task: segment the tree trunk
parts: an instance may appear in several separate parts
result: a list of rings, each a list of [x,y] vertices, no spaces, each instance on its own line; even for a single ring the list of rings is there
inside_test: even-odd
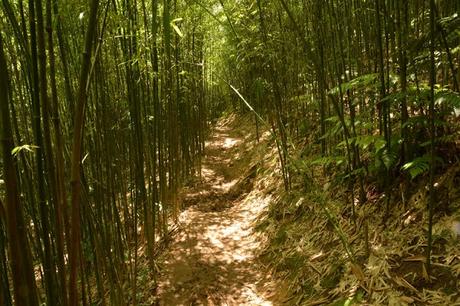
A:
[[[91,2],[90,15],[88,25],[86,32],[85,47],[82,57],[82,64],[80,74],[78,96],[76,103],[74,116],[74,128],[71,167],[71,190],[72,194],[71,199],[71,244],[69,247],[69,263],[70,267],[69,286],[69,304],[72,306],[78,305],[77,274],[81,249],[81,240],[80,236],[81,226],[80,216],[81,194],[81,187],[80,174],[82,145],[84,126],[84,121],[85,117],[84,113],[87,100],[87,85],[89,78],[90,67],[92,46],[97,26],[97,13],[99,0],[94,0]]]
[[[0,115],[1,119],[0,124],[0,138],[2,146],[3,164],[5,178],[6,192],[6,215],[7,235],[9,243],[9,259],[12,273],[12,277],[14,289],[14,298],[17,305],[34,306],[38,305],[37,293],[36,289],[33,269],[23,216],[22,205],[20,201],[15,163],[11,152],[14,147],[12,131],[10,123],[9,105],[10,101],[9,79],[6,60],[4,52],[2,35],[0,35]]]

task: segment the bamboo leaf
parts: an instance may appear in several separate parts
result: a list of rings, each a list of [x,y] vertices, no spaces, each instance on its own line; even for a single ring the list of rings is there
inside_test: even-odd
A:
[[[17,156],[21,151],[25,150],[29,152],[33,152],[36,149],[40,147],[34,145],[30,145],[26,144],[27,145],[18,146],[12,149],[11,153],[13,156]]]
[[[177,25],[173,22],[175,21],[171,22],[171,25],[172,27],[178,35],[182,38],[184,37],[184,35]]]
[[[411,161],[405,164],[400,168],[405,171],[406,171],[410,174],[411,178],[412,179],[413,179],[427,172],[430,168],[430,156],[428,155],[423,155],[425,156],[418,157]],[[439,160],[439,157],[436,158]]]

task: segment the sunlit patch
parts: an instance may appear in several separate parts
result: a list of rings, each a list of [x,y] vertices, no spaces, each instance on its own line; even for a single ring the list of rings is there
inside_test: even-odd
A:
[[[239,143],[240,143],[240,140],[235,139],[231,138],[226,138],[222,147],[228,149],[228,148],[232,148],[233,147]]]
[[[211,177],[215,175],[215,172],[211,169],[204,167],[202,170],[202,175],[205,177]]]

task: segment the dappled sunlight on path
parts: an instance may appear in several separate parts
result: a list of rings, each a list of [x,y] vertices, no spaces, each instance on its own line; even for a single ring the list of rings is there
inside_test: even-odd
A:
[[[230,119],[217,125],[212,136],[206,145],[206,156],[203,162],[202,181],[195,186],[185,190],[184,205],[188,208],[180,215],[181,229],[160,261],[161,274],[159,284],[160,305],[274,305],[275,285],[264,267],[260,266],[255,257],[255,252],[260,246],[258,237],[253,231],[253,223],[270,199],[251,194],[257,167],[250,167],[250,158],[251,142],[244,138],[246,132],[240,127],[233,131],[235,124]]]

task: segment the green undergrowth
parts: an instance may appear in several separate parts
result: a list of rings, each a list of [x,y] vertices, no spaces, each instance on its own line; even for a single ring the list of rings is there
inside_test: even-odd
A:
[[[411,183],[405,199],[401,195],[399,185],[394,184],[390,204],[390,215],[385,215],[385,197],[370,183],[366,187],[368,201],[363,205],[355,204],[356,219],[352,215],[350,196],[345,185],[320,166],[310,165],[308,173],[297,173],[293,180],[293,188],[288,192],[283,191],[280,178],[276,190],[267,187],[267,192],[276,194],[267,211],[259,220],[256,229],[266,235],[267,240],[259,258],[287,283],[288,297],[282,302],[287,305],[460,305],[459,283],[460,271],[460,192],[458,188],[460,180],[460,165],[456,164],[436,178],[437,200],[434,219],[433,268],[432,276],[428,277],[425,266],[427,226],[427,198],[426,178],[420,178],[417,184]],[[273,172],[266,163],[264,171],[260,170],[259,181],[267,180],[265,176],[273,176]],[[366,252],[366,226],[368,234],[369,253]]]

